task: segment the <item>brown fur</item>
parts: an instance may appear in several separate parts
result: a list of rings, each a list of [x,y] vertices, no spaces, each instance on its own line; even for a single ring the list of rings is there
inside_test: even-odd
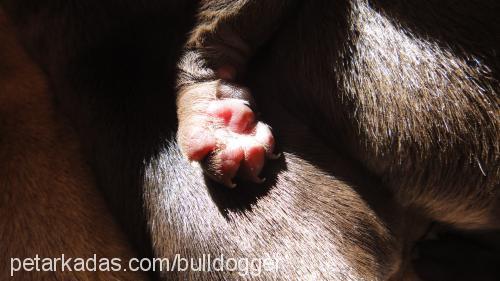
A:
[[[305,2],[297,13],[282,28],[271,41],[265,62],[251,73],[267,73],[254,78],[261,84],[268,83],[270,89],[256,96],[287,94],[283,102],[294,111],[318,122],[310,123],[337,147],[347,147],[349,154],[382,178],[388,187],[395,191],[402,203],[423,210],[432,218],[464,227],[497,227],[499,215],[499,109],[496,55],[489,55],[489,47],[498,47],[498,41],[488,46],[475,46],[476,53],[468,50],[463,42],[444,41],[414,32],[392,15],[408,10],[418,15],[421,8],[410,2],[399,8],[389,4],[370,4],[366,1],[325,1]],[[198,55],[188,54],[181,62],[181,85],[196,83],[196,79],[218,79],[210,69],[191,74],[185,65],[204,65],[210,67],[220,62],[242,69],[241,63],[248,61],[269,36],[269,30],[276,30],[276,22],[286,13],[278,9],[281,1],[262,1],[260,5],[239,0],[237,13],[232,6],[225,12],[211,0],[200,12],[199,25],[195,28],[187,45],[191,52],[195,49]],[[478,1],[473,8],[485,11],[474,18],[459,19],[461,8],[448,9],[449,17],[471,29],[481,30],[485,36],[494,36],[499,29],[497,22],[490,22],[488,15],[500,10],[499,5],[489,1]],[[186,91],[181,90],[178,104],[181,112],[193,102],[183,102],[182,97]],[[274,15],[262,19],[254,16],[260,11],[273,11]],[[222,53],[238,53],[244,56],[230,61]],[[447,45],[455,43],[465,50],[457,51]],[[181,129],[185,120],[191,117],[180,114]],[[433,9],[430,4],[424,8]]]
[[[422,28],[421,14],[435,15],[438,7],[433,1],[405,1],[400,6],[388,1],[305,1],[203,1],[197,29],[192,32],[186,53],[181,61],[180,90],[218,79],[213,68],[231,63],[238,72],[235,81],[250,87],[260,105],[263,117],[275,130],[283,159],[265,172],[269,182],[262,186],[244,185],[234,191],[228,191],[204,179],[201,172],[187,163],[181,156],[174,135],[173,101],[172,72],[163,73],[163,67],[170,69],[177,59],[176,47],[184,26],[175,22],[155,30],[153,17],[167,18],[173,14],[191,17],[172,8],[154,9],[131,5],[138,1],[90,1],[78,6],[74,1],[16,1],[7,1],[20,35],[31,54],[47,73],[62,109],[73,121],[103,189],[125,224],[141,216],[143,194],[145,214],[155,256],[172,258],[178,253],[187,258],[197,258],[204,254],[261,258],[266,252],[284,262],[277,275],[265,273],[260,280],[306,278],[332,280],[410,280],[409,253],[414,241],[424,232],[428,222],[422,215],[468,227],[491,226],[496,196],[498,137],[494,131],[497,109],[495,59],[485,49],[496,50],[494,44],[471,48],[470,32],[459,32],[459,48],[445,48],[454,41]],[[486,15],[495,13],[495,2],[483,0],[491,6],[469,19],[460,18],[457,22],[474,25],[486,37],[493,38],[497,25]],[[238,276],[233,273],[163,272],[164,279],[234,280]],[[436,94],[440,91],[456,98],[456,105]],[[455,28],[446,17],[437,27]],[[455,122],[448,131],[436,120]],[[477,153],[482,170],[475,163],[466,161]],[[444,103],[447,114],[440,114],[441,106],[433,101]],[[162,52],[167,52],[165,62],[155,57]],[[429,111],[410,111],[417,105]],[[464,99],[465,93],[472,94],[470,104]],[[484,100],[478,100],[480,89],[484,89]],[[452,12],[452,19],[460,13],[452,9],[443,9]],[[396,64],[393,59],[404,59],[408,63]],[[445,87],[445,79],[451,79],[451,87]],[[477,85],[466,77],[478,78]],[[421,58],[423,69],[415,67]],[[464,189],[455,182],[468,184]],[[166,49],[164,36],[170,40]]]
[[[395,205],[390,195],[380,190],[379,183],[368,175],[357,172],[359,168],[332,151],[313,135],[302,123],[270,103],[263,104],[263,111],[281,140],[280,151],[284,152],[283,159],[266,172],[267,183],[259,186],[241,183],[239,187],[233,190],[211,184],[204,185],[202,171],[194,170],[182,156],[174,142],[149,164],[146,175],[145,193],[156,256],[173,258],[177,252],[182,256],[195,258],[207,254],[238,258],[264,258],[269,256],[278,260],[280,265],[278,272],[265,272],[260,276],[243,278],[232,272],[186,272],[164,273],[165,279],[186,280],[243,279],[260,280],[293,280],[302,279],[325,280],[384,280],[402,267],[400,259],[405,243],[412,244],[408,240],[416,239],[426,222],[413,222],[405,227],[414,231],[413,236],[402,234],[401,217],[413,217]],[[186,172],[183,177],[178,177],[178,169]],[[315,147],[309,147],[309,143],[315,143]]]
[[[315,110],[318,114],[301,111],[306,115],[315,115],[313,126],[320,129],[316,124],[330,124],[331,131],[322,134],[338,147],[348,148],[350,154],[370,170],[382,178],[387,186],[394,190],[402,203],[421,209],[434,219],[464,227],[498,227],[499,211],[499,114],[497,57],[491,54],[491,48],[500,48],[499,43],[494,34],[498,34],[500,24],[491,16],[500,10],[496,1],[476,1],[472,7],[457,5],[453,8],[446,8],[451,2],[442,2],[443,8],[432,2],[418,7],[417,1],[407,1],[404,7],[395,7],[363,1],[349,1],[343,6],[340,1],[332,1],[325,5],[318,2],[305,4],[294,25],[285,27],[283,31],[275,40],[276,57],[272,73],[283,73],[273,85],[285,86],[273,91],[287,93],[294,98],[288,99],[290,106],[296,108],[293,103]],[[424,14],[434,10],[435,17],[448,18],[451,24],[433,27],[444,34],[467,28],[480,31],[494,42],[487,46],[476,46],[476,54],[471,51],[469,38],[444,38],[410,30],[410,24],[398,21],[394,14]],[[481,10],[469,18],[461,18],[465,8]],[[314,60],[310,53],[328,54],[319,60]],[[332,35],[328,26],[336,26],[338,34]],[[318,44],[320,37],[332,41]],[[317,26],[326,26],[314,32],[310,32]],[[299,39],[304,44],[289,44]],[[319,8],[330,13],[317,13]],[[299,68],[300,72],[288,71]],[[413,22],[417,27],[421,22]]]
[[[120,228],[113,220],[99,192],[95,187],[92,175],[81,156],[79,144],[74,133],[54,109],[50,92],[45,78],[41,71],[28,57],[17,41],[12,27],[0,9],[0,102],[0,189],[2,201],[0,205],[0,246],[2,253],[0,265],[0,280],[147,280],[145,274],[129,272],[38,272],[15,272],[14,277],[10,277],[10,258],[34,258],[37,253],[42,258],[47,257],[58,258],[63,254],[67,257],[89,258],[96,254],[98,258],[122,258],[125,264],[127,259],[134,256],[134,252]]]
[[[356,160],[383,180],[384,185],[394,192],[399,203],[436,220],[464,228],[498,228],[500,216],[499,113],[498,52],[500,43],[497,37],[500,27],[495,15],[500,12],[500,5],[495,1],[475,1],[466,5],[452,5],[452,1],[430,2],[409,1],[399,4],[388,1],[304,1],[296,11],[278,10],[282,1],[234,1],[225,13],[223,1],[209,1],[200,9],[199,20],[188,41],[186,54],[180,64],[179,118],[180,122],[179,139],[183,140],[182,123],[191,117],[183,114],[196,98],[206,98],[201,89],[196,89],[197,83],[221,79],[216,74],[217,67],[228,65],[235,68],[242,84],[251,87],[261,106],[270,95],[304,120],[334,147]],[[264,115],[264,120],[273,114],[270,108]],[[190,95],[189,102],[185,102],[184,95]],[[283,123],[273,129],[278,133]],[[483,37],[473,34],[476,29]],[[286,142],[290,136],[280,140]]]

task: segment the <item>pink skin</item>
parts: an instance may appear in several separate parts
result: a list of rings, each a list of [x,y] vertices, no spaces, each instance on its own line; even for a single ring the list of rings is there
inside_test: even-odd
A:
[[[255,115],[244,100],[236,99],[222,99],[209,102],[206,111],[205,115],[197,117],[199,121],[196,126],[189,128],[188,137],[189,141],[183,149],[188,159],[192,161],[201,161],[210,154],[211,162],[215,165],[216,175],[212,175],[216,180],[231,188],[237,186],[231,181],[237,174],[253,182],[260,183],[265,181],[258,176],[262,170],[266,158],[275,159],[279,156],[273,154],[274,144],[274,139],[270,129],[265,123],[255,121]]]

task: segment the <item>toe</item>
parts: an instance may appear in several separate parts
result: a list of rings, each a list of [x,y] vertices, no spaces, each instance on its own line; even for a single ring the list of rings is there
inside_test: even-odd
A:
[[[265,151],[264,147],[255,141],[250,140],[243,146],[245,158],[240,167],[242,177],[257,183],[261,183],[265,180],[259,177],[260,174],[264,165],[265,159]]]
[[[275,142],[274,137],[269,126],[261,122],[258,122],[255,129],[255,139],[264,147],[266,154],[267,158],[272,159],[278,159],[280,156],[280,154],[275,154],[274,152]]]
[[[228,187],[232,188],[236,186],[232,180],[236,175],[245,156],[243,149],[235,143],[228,143],[225,147],[214,152],[209,158],[206,162],[205,170],[210,177]]]
[[[208,154],[216,148],[216,138],[205,129],[199,127],[195,127],[188,130],[184,140],[181,140],[181,145],[183,152],[190,161],[199,161],[206,157]]]

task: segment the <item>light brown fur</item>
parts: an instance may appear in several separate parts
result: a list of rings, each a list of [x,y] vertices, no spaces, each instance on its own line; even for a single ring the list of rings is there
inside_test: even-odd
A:
[[[14,30],[0,9],[0,102],[0,191],[1,195],[0,214],[0,246],[2,254],[0,265],[0,280],[149,280],[145,274],[130,272],[62,272],[59,267],[57,272],[18,271],[10,278],[10,258],[35,258],[35,254],[41,257],[60,258],[63,253],[68,258],[92,258],[94,253],[99,258],[122,258],[124,266],[127,260],[134,256],[134,251],[119,227],[114,221],[93,181],[93,177],[81,156],[79,142],[72,130],[55,110],[52,104],[52,97],[45,77],[40,70],[30,59],[16,40]]]

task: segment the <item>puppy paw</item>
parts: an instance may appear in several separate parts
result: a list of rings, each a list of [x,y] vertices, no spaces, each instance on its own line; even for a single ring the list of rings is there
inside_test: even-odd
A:
[[[274,139],[270,127],[264,123],[256,120],[255,114],[252,108],[252,98],[246,89],[232,85],[224,84],[219,81],[215,81],[192,86],[183,93],[178,103],[179,128],[178,135],[179,144],[184,155],[191,161],[199,162],[207,175],[213,179],[229,187],[235,187],[233,180],[236,176],[258,183],[262,183],[265,179],[259,177],[266,159],[275,159],[280,156],[274,154]]]

